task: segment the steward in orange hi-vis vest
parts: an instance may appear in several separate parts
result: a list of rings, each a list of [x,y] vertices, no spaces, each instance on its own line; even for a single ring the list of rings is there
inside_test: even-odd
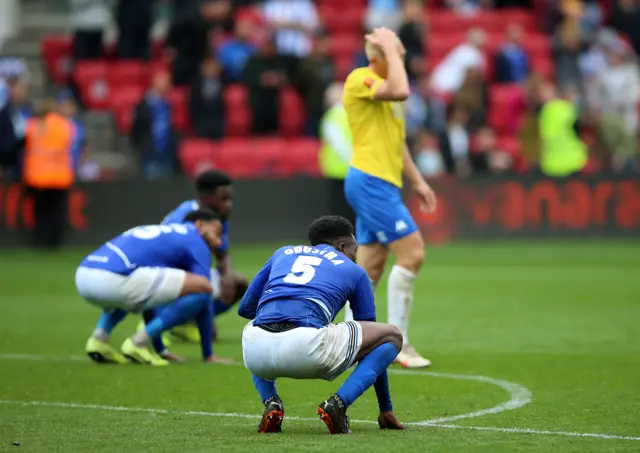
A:
[[[23,181],[25,185],[37,189],[67,189],[74,183],[74,176],[71,149],[72,140],[74,132],[72,123],[62,116],[56,113],[49,113],[42,117],[28,120],[25,132],[25,152],[23,166]]]

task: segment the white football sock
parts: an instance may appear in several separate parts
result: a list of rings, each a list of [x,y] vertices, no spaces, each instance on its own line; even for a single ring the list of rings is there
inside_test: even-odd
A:
[[[344,308],[345,316],[345,322],[353,321],[353,313],[350,307],[350,303],[351,302],[347,301]],[[372,286],[374,291],[375,291],[378,282],[376,281],[370,280]]]
[[[408,327],[413,298],[415,274],[404,268],[394,265],[389,276],[388,287],[388,322],[398,327],[403,335],[403,344],[408,344]]]
[[[93,333],[93,337],[102,342],[107,343],[108,343],[110,339],[110,335],[104,329],[100,328],[96,328]]]
[[[141,348],[145,348],[148,346],[149,338],[145,330],[141,330],[137,332],[136,332],[131,338],[134,345]]]

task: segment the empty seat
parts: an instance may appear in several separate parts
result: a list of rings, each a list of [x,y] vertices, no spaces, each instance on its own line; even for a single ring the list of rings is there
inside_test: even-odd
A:
[[[107,75],[107,65],[103,62],[93,62],[83,61],[77,63],[74,69],[73,76],[78,88],[80,94],[80,98],[85,107],[89,109],[102,110],[107,109],[110,104],[109,102],[110,92]]]
[[[107,77],[109,85],[114,90],[122,86],[135,85],[144,85],[148,83],[149,79],[149,70],[148,65],[144,62],[137,61],[120,60],[118,61],[109,62]]]
[[[195,176],[200,172],[208,168],[215,168],[214,158],[215,152],[215,142],[209,140],[192,138],[184,140],[181,144],[179,151],[179,159],[182,168],[185,173],[190,176]]]
[[[279,132],[285,137],[295,137],[301,135],[304,129],[306,117],[305,107],[299,94],[293,88],[287,87],[281,93],[279,99],[279,117],[278,121],[279,127]]]
[[[40,46],[41,55],[44,61],[45,68],[48,75],[55,84],[67,84],[72,68],[72,51],[73,43],[71,38],[66,36],[48,36],[43,39]]]
[[[230,137],[240,137],[249,136],[252,122],[252,116],[249,107],[247,89],[241,85],[230,85],[224,90],[223,94],[225,109],[225,123],[226,135]]]

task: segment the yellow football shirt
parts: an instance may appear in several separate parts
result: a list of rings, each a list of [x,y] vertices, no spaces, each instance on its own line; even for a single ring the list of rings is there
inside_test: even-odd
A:
[[[405,144],[405,126],[403,106],[401,102],[378,101],[372,99],[377,88],[384,79],[378,76],[370,68],[359,68],[351,72],[345,82],[342,100],[345,109],[347,113],[349,125],[353,136],[353,152],[350,166],[370,175],[387,181],[402,188],[403,155]]]

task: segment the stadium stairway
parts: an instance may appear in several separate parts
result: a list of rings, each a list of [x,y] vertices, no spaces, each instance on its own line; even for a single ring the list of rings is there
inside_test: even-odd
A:
[[[0,49],[0,57],[18,57],[24,60],[30,72],[28,100],[33,103],[50,96],[55,96],[60,87],[54,83],[47,77],[40,50],[40,45],[44,37],[54,35],[70,35],[69,24],[69,13],[58,5],[46,0],[27,0],[21,3],[21,28],[17,36],[5,40]],[[82,116],[86,126],[87,140],[92,160],[108,173],[116,172],[121,175],[135,172],[136,164],[127,141],[123,139],[116,133],[111,115],[104,112],[86,111]]]

